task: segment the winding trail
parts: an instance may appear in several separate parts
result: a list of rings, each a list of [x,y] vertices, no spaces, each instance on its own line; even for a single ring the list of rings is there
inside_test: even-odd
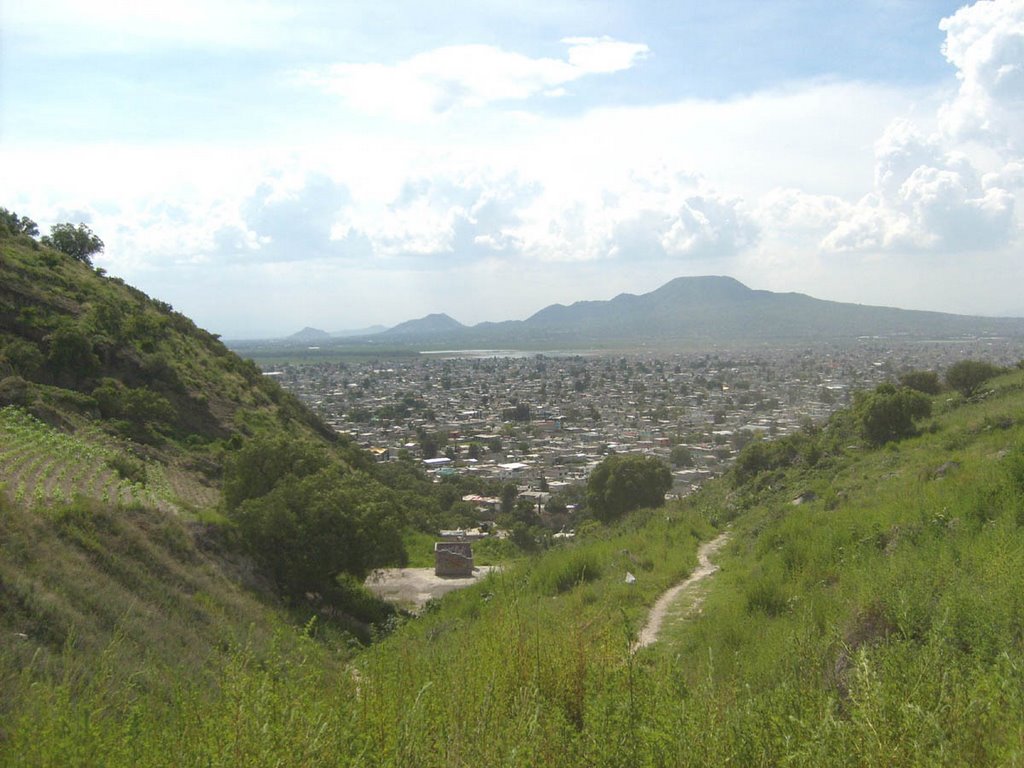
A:
[[[700,546],[697,553],[699,564],[687,578],[669,589],[660,596],[650,611],[646,625],[642,628],[631,650],[635,651],[650,645],[657,640],[660,629],[669,607],[684,592],[694,592],[701,581],[718,571],[719,567],[710,561],[710,557],[718,552],[728,540],[730,532],[724,531],[716,537]]]

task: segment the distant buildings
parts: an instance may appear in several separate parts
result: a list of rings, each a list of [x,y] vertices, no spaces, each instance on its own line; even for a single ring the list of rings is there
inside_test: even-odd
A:
[[[381,361],[280,366],[273,372],[279,381],[317,411],[330,425],[373,453],[378,462],[419,458],[428,473],[438,476],[458,474],[492,483],[513,483],[522,491],[559,491],[585,483],[590,471],[610,452],[658,456],[670,464],[673,446],[688,447],[688,466],[675,467],[673,494],[686,495],[707,479],[724,471],[733,457],[750,440],[784,435],[823,420],[850,401],[853,390],[872,387],[910,369],[944,370],[951,363],[976,353],[963,343],[901,344],[870,338],[851,346],[636,356],[587,356],[453,357],[423,356]],[[1006,349],[989,346],[986,356],[998,362],[1015,362],[1023,352],[1006,341]],[[493,501],[470,501],[476,507],[494,508]]]

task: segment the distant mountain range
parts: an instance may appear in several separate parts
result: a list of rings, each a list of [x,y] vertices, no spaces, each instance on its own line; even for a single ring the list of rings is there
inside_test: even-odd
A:
[[[620,348],[686,346],[697,344],[780,343],[847,340],[865,336],[882,337],[931,338],[975,336],[1024,336],[1024,318],[988,318],[824,301],[802,294],[753,290],[730,277],[678,277],[646,295],[621,294],[608,301],[580,301],[569,306],[554,304],[521,321],[487,322],[467,327],[445,314],[434,314],[376,333],[347,338],[346,343],[382,344],[386,343],[439,348]]]
[[[400,339],[416,339],[424,337],[446,337],[452,334],[458,335],[468,328],[444,313],[441,314],[431,314],[419,319],[404,322],[383,332],[379,336]]]
[[[388,330],[386,326],[377,325],[364,328],[341,331],[329,332],[316,328],[306,327],[282,340],[286,342],[311,343],[328,342],[332,339],[365,336],[376,334]]]

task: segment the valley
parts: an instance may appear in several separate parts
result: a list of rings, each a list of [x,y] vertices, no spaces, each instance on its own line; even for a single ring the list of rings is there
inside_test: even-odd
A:
[[[15,765],[598,765],[1012,765],[1022,754],[1024,670],[1024,375],[1019,344],[1013,338],[975,337],[937,343],[870,339],[814,346],[608,355],[420,356],[256,363],[240,358],[170,307],[53,251],[0,237],[0,398],[0,687],[0,763]],[[425,567],[442,529],[484,525],[507,536],[477,539],[481,564],[500,564],[461,589],[426,601],[414,585],[415,615],[378,599],[361,584],[377,568]]]

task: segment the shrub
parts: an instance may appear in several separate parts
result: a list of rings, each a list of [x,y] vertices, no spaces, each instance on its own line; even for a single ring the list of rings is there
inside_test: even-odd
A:
[[[965,397],[969,397],[976,393],[982,384],[994,377],[1004,372],[1003,368],[984,361],[970,360],[963,360],[950,367],[946,373],[946,383]]]
[[[31,386],[21,376],[9,376],[0,380],[0,406],[10,405],[27,406],[32,398]]]
[[[284,595],[297,599],[308,593],[329,594],[339,573],[350,573],[362,579],[374,568],[389,564],[404,564],[406,558],[399,531],[400,513],[386,489],[360,473],[342,474],[337,467],[328,467],[306,477],[289,475],[277,482],[271,491],[257,498],[248,498],[230,513],[247,547]]]
[[[137,459],[121,453],[109,457],[106,462],[108,466],[116,472],[119,478],[145,486],[147,479],[147,470],[145,464]]]
[[[941,389],[941,384],[939,378],[938,373],[934,371],[912,371],[900,376],[899,381],[900,386],[920,392],[929,395],[935,395],[939,393]]]
[[[897,388],[890,384],[881,384],[871,393],[856,393],[854,409],[857,416],[862,436],[871,444],[878,445],[911,436],[915,433],[914,424],[915,419],[925,418],[931,415],[931,401],[923,393],[905,388]]]

